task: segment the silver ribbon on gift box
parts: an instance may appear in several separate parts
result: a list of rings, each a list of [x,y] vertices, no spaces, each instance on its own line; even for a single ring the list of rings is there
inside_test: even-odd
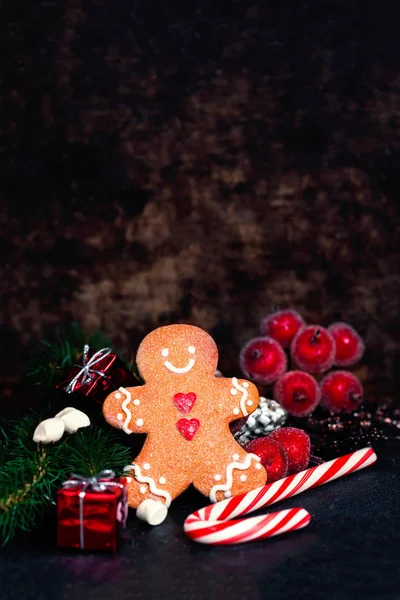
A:
[[[115,473],[110,469],[101,471],[92,477],[83,477],[72,473],[70,479],[63,483],[62,488],[65,489],[78,485],[83,485],[79,493],[79,509],[80,531],[80,548],[84,550],[84,501],[87,491],[104,492],[113,488],[118,487],[123,490],[122,494],[122,498],[117,509],[117,520],[121,522],[123,528],[125,528],[128,513],[127,494],[125,486],[121,482],[112,481],[115,477]]]
[[[104,348],[98,351],[89,359],[89,345],[86,344],[83,349],[82,364],[75,364],[74,367],[78,367],[80,370],[73,378],[64,389],[68,393],[72,393],[74,390],[78,382],[83,386],[90,382],[92,374],[96,374],[102,377],[108,377],[100,371],[92,368],[111,353],[111,348]]]

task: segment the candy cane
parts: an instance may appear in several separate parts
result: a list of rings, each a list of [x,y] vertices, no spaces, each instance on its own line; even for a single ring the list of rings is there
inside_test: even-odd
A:
[[[242,516],[315,487],[319,486],[367,467],[376,462],[377,456],[371,448],[366,448],[316,466],[244,494],[227,499],[201,509],[188,516],[184,524],[184,530],[189,537],[197,542],[207,544],[229,544],[245,542],[269,537],[296,530],[307,526],[311,518],[308,512],[301,508],[296,508],[280,511],[276,513],[245,519],[231,520],[238,516]]]

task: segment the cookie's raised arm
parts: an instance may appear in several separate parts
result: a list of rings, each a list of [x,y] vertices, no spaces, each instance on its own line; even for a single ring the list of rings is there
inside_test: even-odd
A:
[[[109,424],[116,428],[123,429],[127,434],[134,433],[148,433],[149,420],[152,412],[146,400],[146,386],[124,388],[122,387],[108,396],[105,401],[102,408],[104,417]]]
[[[259,401],[259,394],[256,386],[248,381],[234,377],[230,378],[224,378],[225,388],[225,395],[230,398],[231,421],[248,415],[254,412],[258,405]]]

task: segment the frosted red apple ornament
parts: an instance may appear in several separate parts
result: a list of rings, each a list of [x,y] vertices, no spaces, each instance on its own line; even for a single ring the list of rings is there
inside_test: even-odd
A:
[[[286,371],[287,365],[287,359],[284,351],[280,344],[275,340],[269,337],[259,337],[251,340],[243,347],[240,356],[240,364],[243,372],[249,378],[263,384],[271,384]]]
[[[267,471],[268,482],[272,482],[281,479],[287,475],[288,465],[288,455],[283,445],[279,442],[267,436],[250,441],[244,445],[244,449],[248,452],[256,455],[260,457],[261,463]]]
[[[274,338],[284,348],[289,347],[293,339],[298,332],[305,324],[303,319],[297,311],[291,309],[275,311],[261,320],[261,334]]]
[[[290,475],[301,471],[307,468],[310,461],[311,443],[309,435],[301,429],[293,427],[282,427],[272,432],[269,436],[269,438],[278,442],[283,445],[288,457],[288,465],[287,474]]]
[[[328,330],[334,338],[336,348],[335,365],[342,367],[346,367],[354,364],[360,360],[364,352],[364,344],[362,339],[353,327],[346,323],[342,322],[332,324],[328,328]]]
[[[243,446],[247,452],[255,454],[260,457],[262,465],[266,468],[269,482],[275,481],[289,475],[299,472],[307,468],[310,460],[310,452],[311,444],[309,435],[304,431],[300,429],[292,427],[283,427],[274,431],[267,436],[258,438],[248,442]]]
[[[301,417],[306,416],[313,412],[320,400],[320,391],[316,380],[308,373],[298,370],[294,370],[286,373],[276,381],[274,388],[274,399],[290,414],[297,417]]]
[[[320,384],[321,390],[321,405],[330,411],[336,413],[350,413],[356,410],[361,404],[363,400],[363,389],[360,380],[353,374],[347,371],[333,371],[324,377]]]
[[[290,350],[292,359],[301,370],[316,374],[324,372],[333,366],[335,359],[336,350],[334,338],[328,330],[318,325],[310,325],[300,330],[295,337],[292,342]]]

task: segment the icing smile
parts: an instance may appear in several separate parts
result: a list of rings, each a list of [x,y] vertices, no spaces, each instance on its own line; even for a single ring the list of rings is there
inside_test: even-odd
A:
[[[190,371],[194,365],[195,364],[195,360],[194,359],[190,359],[185,367],[179,368],[174,366],[170,361],[166,361],[164,362],[164,366],[172,372],[179,374],[186,373]]]
[[[169,360],[164,361],[164,366],[169,370],[174,373],[179,374],[183,374],[189,372],[195,364],[195,359],[191,357],[185,367],[177,367],[172,364]],[[163,357],[167,357],[169,353],[168,348],[164,348],[161,353]],[[196,350],[194,346],[188,346],[188,352],[193,355]]]

